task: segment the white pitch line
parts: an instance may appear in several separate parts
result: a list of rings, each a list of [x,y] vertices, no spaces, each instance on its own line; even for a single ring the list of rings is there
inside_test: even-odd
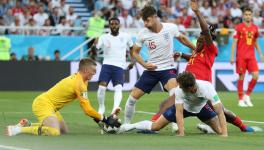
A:
[[[244,122],[253,123],[260,124],[264,124],[264,122],[256,121],[245,120],[241,120]]]
[[[12,146],[2,145],[0,143],[0,148],[2,148],[8,150],[31,150],[29,149],[28,149],[17,147]]]

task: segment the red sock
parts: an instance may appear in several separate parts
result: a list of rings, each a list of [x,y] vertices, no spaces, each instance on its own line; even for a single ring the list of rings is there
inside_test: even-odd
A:
[[[243,123],[241,119],[237,116],[233,121],[232,124],[240,128],[241,131],[245,131],[247,126]]]
[[[243,98],[243,93],[244,95],[243,90],[243,84],[244,80],[238,80],[237,84],[238,94],[239,100],[242,100]]]
[[[162,114],[158,113],[154,115],[153,115],[151,119],[152,122],[155,122],[161,115]]]
[[[257,80],[252,78],[252,79],[249,83],[248,88],[246,94],[249,96],[254,88],[257,82]]]

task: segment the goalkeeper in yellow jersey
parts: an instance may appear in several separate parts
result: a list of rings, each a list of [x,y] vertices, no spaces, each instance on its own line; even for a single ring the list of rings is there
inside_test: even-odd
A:
[[[91,105],[89,100],[87,96],[87,90],[88,82],[96,72],[96,64],[93,60],[89,59],[82,59],[79,64],[79,68],[78,72],[70,76],[63,79],[46,92],[43,93],[34,99],[32,106],[33,114],[38,118],[38,123],[30,123],[26,120],[22,120],[19,124],[7,126],[6,133],[9,137],[10,136],[16,135],[21,133],[37,135],[44,135],[57,136],[61,134],[67,133],[68,130],[64,120],[59,111],[62,108],[67,104],[73,101],[77,98],[79,100],[81,108],[82,108],[85,114],[93,118],[100,125],[104,124],[108,126],[114,126],[119,123],[112,116],[108,117],[105,117],[97,112]]]

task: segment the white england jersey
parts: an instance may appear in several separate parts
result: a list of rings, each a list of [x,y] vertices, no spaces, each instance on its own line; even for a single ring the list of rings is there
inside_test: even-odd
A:
[[[103,64],[106,64],[115,66],[120,67],[124,69],[126,66],[126,52],[129,48],[133,46],[133,42],[131,37],[129,34],[125,33],[119,32],[120,33],[116,36],[111,35],[110,33],[102,35],[99,39],[97,44],[96,47],[98,49],[103,49],[103,55],[104,57]]]
[[[195,113],[199,113],[201,110],[206,104],[208,100],[211,101],[212,104],[215,105],[221,102],[219,98],[217,93],[211,83],[207,81],[200,80],[196,80],[196,83],[198,88],[196,93],[186,93],[178,86],[175,91],[175,96],[176,94],[175,100],[175,104],[183,104],[184,109],[190,112]]]
[[[155,33],[146,28],[142,29],[139,33],[137,39],[136,45],[142,48],[143,44],[148,48],[149,58],[148,62],[150,62],[156,65],[157,67],[156,71],[165,70],[175,68],[174,60],[173,55],[173,38],[175,37],[179,37],[180,35],[177,25],[170,23],[162,23],[162,28],[160,32],[159,33]]]

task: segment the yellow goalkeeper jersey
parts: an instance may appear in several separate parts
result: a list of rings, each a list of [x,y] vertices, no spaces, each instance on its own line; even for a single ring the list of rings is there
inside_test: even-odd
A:
[[[84,82],[81,75],[78,73],[76,73],[72,75],[63,79],[46,92],[40,95],[46,98],[44,99],[54,107],[55,111],[57,111],[67,104],[71,102],[76,99],[79,99],[80,105],[86,114],[94,118],[101,119],[102,115],[97,112],[91,105],[89,100],[87,90],[88,82]]]

